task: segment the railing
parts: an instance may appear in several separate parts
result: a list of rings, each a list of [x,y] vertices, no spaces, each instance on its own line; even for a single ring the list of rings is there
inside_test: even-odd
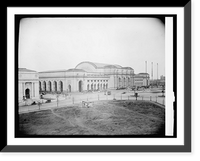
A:
[[[94,101],[113,100],[121,100],[140,101],[148,101],[156,103],[162,105],[164,108],[165,104],[165,97],[161,95],[159,96],[155,95],[141,96],[135,97],[135,95],[127,94],[122,94],[120,93],[116,94],[106,95],[103,93],[95,93],[91,94],[81,94],[74,96],[69,95],[65,97],[61,100],[58,99],[53,101],[50,103],[43,103],[46,101],[42,99],[41,104],[32,105],[28,106],[19,107],[19,113],[24,113],[42,110],[53,108],[64,107],[70,105],[72,105],[81,104],[83,100],[84,101],[90,102]]]
[[[140,96],[136,97],[132,95],[117,94],[107,95],[98,95],[98,94],[95,96],[85,96],[81,98],[74,97],[68,98],[68,101],[72,103],[73,104],[79,103],[83,101],[92,101],[109,100],[133,100],[138,101],[136,100],[141,101],[139,100],[145,101],[149,101],[161,104],[161,105],[165,105],[165,97],[161,96]]]

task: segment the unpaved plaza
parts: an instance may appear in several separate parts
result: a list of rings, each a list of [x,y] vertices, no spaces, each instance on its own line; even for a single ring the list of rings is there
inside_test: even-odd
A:
[[[56,136],[60,135],[73,136],[77,135],[86,136],[96,135],[99,136],[126,135],[149,135],[164,136],[165,132],[165,109],[154,104],[149,102],[141,101],[107,100],[109,101],[94,101],[93,106],[88,108],[84,107],[80,104],[65,106],[58,108],[53,108],[46,110],[21,114],[19,114],[19,135],[24,136],[39,136],[45,135]]]

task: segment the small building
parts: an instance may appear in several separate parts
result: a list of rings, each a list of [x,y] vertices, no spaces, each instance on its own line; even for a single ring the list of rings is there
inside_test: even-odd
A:
[[[160,78],[161,79],[158,79],[150,80],[150,85],[153,86],[163,86],[164,88],[165,84],[165,76],[161,75]]]
[[[140,74],[135,74],[134,77],[134,85],[138,87],[145,86],[149,86],[150,84],[150,79],[148,78],[150,78],[148,73],[138,73]]]
[[[35,71],[24,68],[18,68],[18,101],[21,102],[22,100],[29,99],[39,99],[39,76],[37,72]]]

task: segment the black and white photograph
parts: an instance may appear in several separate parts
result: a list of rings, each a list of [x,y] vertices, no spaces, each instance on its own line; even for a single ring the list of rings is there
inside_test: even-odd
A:
[[[77,7],[63,6],[17,7],[11,6],[7,8],[7,53],[6,57],[7,63],[6,67],[7,71],[6,79],[7,83],[6,102],[7,108],[2,108],[1,116],[4,125],[1,129],[5,133],[1,141],[2,145],[1,152],[75,152],[79,153],[92,152],[119,153],[140,152],[191,152],[191,40],[191,1],[187,3],[157,5],[143,6],[99,7]]]
[[[19,19],[19,27],[17,43],[18,51],[18,101],[16,125],[16,137],[41,137],[49,136],[54,137],[58,136],[69,137],[138,137],[166,137],[166,113],[165,109],[166,105],[165,92],[166,62],[165,58],[166,30],[166,16],[94,16],[61,16],[47,17],[39,16],[34,17],[28,16]],[[173,39],[173,33],[168,33]],[[173,130],[170,136],[174,135]]]

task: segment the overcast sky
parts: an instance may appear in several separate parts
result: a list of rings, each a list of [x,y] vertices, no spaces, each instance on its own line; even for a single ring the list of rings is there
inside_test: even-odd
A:
[[[153,18],[26,18],[21,20],[20,24],[19,43],[19,67],[39,71],[54,70],[74,68],[79,63],[83,61],[87,61],[111,64],[117,64],[126,67],[132,67],[135,71],[135,73],[145,72],[145,61],[148,61],[148,72],[151,76],[151,62],[154,62],[154,78],[157,78],[157,62],[159,67],[158,72],[159,72],[158,76],[165,75],[165,31],[164,24],[159,19]]]

